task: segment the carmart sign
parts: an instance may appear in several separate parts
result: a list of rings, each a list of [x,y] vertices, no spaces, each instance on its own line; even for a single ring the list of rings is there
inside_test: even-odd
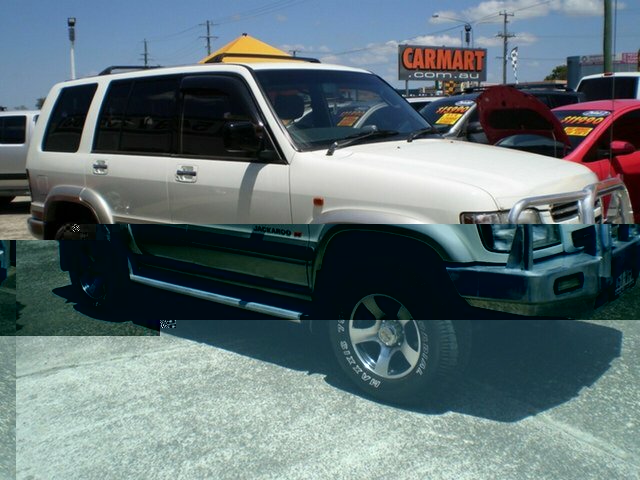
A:
[[[474,49],[405,45],[399,45],[399,80],[431,80],[446,81],[450,80],[463,81],[486,81],[486,49]]]

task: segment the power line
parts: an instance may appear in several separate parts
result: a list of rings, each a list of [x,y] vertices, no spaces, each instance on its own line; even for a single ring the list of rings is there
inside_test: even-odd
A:
[[[224,24],[236,22],[258,17],[301,4],[310,1],[308,0],[280,0],[254,9],[215,19],[216,24]]]

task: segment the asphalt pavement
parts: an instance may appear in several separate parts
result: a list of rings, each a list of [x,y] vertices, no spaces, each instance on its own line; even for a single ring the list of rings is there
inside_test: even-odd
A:
[[[6,206],[0,207],[0,238],[8,240],[33,240],[34,238],[28,230],[27,221],[30,216],[30,197],[26,196],[19,196]]]
[[[481,321],[469,369],[455,389],[435,404],[418,409],[405,409],[377,403],[359,395],[342,377],[326,354],[322,337],[313,339],[302,327],[277,320],[245,321],[179,321],[171,333],[153,337],[17,337],[17,477],[25,479],[183,478],[252,479],[352,478],[447,479],[640,479],[640,370],[640,321]]]
[[[16,307],[16,271],[15,267],[9,267],[7,277],[0,287],[0,479],[8,479],[15,478],[15,455],[16,451],[15,434],[15,401],[16,397],[15,382],[15,329]]]
[[[140,291],[136,304],[124,304],[109,312],[79,304],[65,273],[59,270],[56,242],[18,242],[18,312],[16,346],[16,459],[17,479],[179,478],[270,478],[529,479],[640,479],[640,320],[640,286],[582,321],[514,318],[493,320],[491,314],[478,315],[470,366],[452,392],[438,401],[413,410],[381,404],[360,395],[335,367],[322,336],[312,336],[301,326],[162,292]],[[157,332],[146,327],[152,318],[177,319],[176,328]]]
[[[9,479],[16,478],[16,364],[16,336],[0,336],[0,479]]]

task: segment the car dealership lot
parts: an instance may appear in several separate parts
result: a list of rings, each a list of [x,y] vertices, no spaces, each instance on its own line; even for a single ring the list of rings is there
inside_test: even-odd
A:
[[[33,240],[34,238],[28,230],[27,221],[29,217],[30,201],[30,197],[23,196],[17,197],[9,204],[0,208],[0,238],[4,240]]]
[[[640,389],[640,321],[633,321],[640,309],[640,286],[592,315],[599,320],[576,321],[511,318],[494,323],[488,313],[481,317],[469,369],[451,395],[432,405],[410,410],[380,404],[360,396],[334,367],[322,341],[296,325],[274,319],[246,320],[254,315],[160,292],[146,292],[139,305],[122,305],[110,314],[79,308],[69,290],[67,275],[58,270],[56,242],[18,242],[19,304],[17,351],[17,478],[304,478],[558,478],[639,478],[640,466]],[[177,320],[177,327],[159,335],[139,324],[139,318],[184,318],[190,312],[197,321]],[[204,321],[233,317],[241,321]],[[46,333],[62,336],[24,336]]]
[[[16,383],[15,376],[16,368],[15,344],[16,336],[0,336],[0,478],[5,479],[15,478],[16,474],[16,432],[15,428],[16,410]]]
[[[17,337],[17,478],[387,478],[637,478],[640,471],[639,397],[640,321],[525,321],[483,325],[469,370],[453,393],[434,406],[411,410],[379,404],[357,395],[338,373],[302,328],[277,320],[200,322],[179,321],[171,334],[158,337]]]

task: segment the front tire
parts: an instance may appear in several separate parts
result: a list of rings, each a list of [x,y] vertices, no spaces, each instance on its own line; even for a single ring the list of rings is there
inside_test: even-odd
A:
[[[63,223],[57,227],[54,237],[55,240],[95,240],[96,236],[96,224]]]
[[[399,289],[388,287],[360,289],[360,294],[347,296],[340,309],[339,320],[331,320],[329,335],[333,351],[338,363],[349,379],[368,395],[387,402],[406,404],[419,403],[443,391],[464,366],[470,347],[470,330],[468,320],[422,320],[435,312],[429,312],[427,300],[411,294],[411,288]]]

